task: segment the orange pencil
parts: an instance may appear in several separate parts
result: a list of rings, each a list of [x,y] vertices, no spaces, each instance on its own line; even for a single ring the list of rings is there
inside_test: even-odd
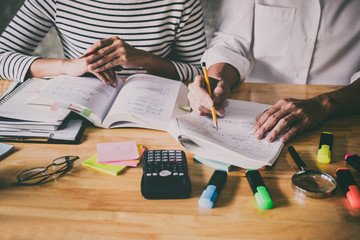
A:
[[[202,67],[205,78],[207,85],[208,92],[211,97],[212,97],[212,93],[209,80],[208,74],[205,62],[203,62],[202,65]],[[218,130],[218,126],[216,114],[215,108],[216,107],[212,106],[212,115],[213,119],[216,129],[217,130]]]

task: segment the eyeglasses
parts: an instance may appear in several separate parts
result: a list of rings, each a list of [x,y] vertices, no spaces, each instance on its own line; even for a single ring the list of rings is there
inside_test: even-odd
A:
[[[38,167],[26,170],[20,173],[17,177],[17,183],[13,183],[12,185],[35,185],[53,180],[64,173],[68,171],[72,168],[73,162],[80,158],[77,156],[65,156],[57,158],[53,161],[53,163],[46,167]]]

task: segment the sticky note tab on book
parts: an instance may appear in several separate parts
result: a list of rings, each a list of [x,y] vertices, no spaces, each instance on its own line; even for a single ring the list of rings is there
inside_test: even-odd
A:
[[[62,103],[60,107],[60,108],[64,109],[68,109],[70,106],[70,104],[66,103]]]
[[[91,113],[91,110],[87,109],[83,109],[81,112],[81,116],[82,115],[85,117],[89,117]]]
[[[53,105],[52,105],[50,110],[53,111],[58,111],[58,110],[62,103],[60,102],[54,102]]]
[[[126,170],[126,166],[115,165],[111,165],[98,163],[97,162],[98,155],[96,153],[95,155],[88,159],[81,164],[84,166],[89,167],[102,172],[105,173],[116,176],[117,175],[121,173],[125,168]]]
[[[139,159],[139,155],[138,148],[135,141],[127,141],[125,142],[100,143],[98,145],[97,143],[98,162],[101,163],[118,161],[131,160],[135,160]]]

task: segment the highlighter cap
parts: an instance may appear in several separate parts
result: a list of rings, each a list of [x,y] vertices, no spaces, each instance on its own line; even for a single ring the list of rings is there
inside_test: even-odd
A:
[[[347,154],[345,157],[346,162],[356,169],[360,174],[360,156],[359,156],[355,154]]]
[[[257,188],[257,193],[254,194],[254,196],[256,200],[257,204],[259,208],[265,210],[273,208],[273,202],[269,194],[264,186],[260,186],[258,187]]]
[[[360,192],[359,187],[352,185],[350,186],[349,187],[349,192],[346,193],[347,198],[349,201],[350,205],[354,208],[360,208]]]
[[[273,203],[269,194],[266,188],[263,180],[259,171],[250,169],[246,171],[246,176],[250,185],[251,188],[254,194],[255,199],[259,208],[263,210],[269,209],[273,208]]]
[[[208,185],[206,189],[203,192],[198,202],[199,207],[206,208],[213,208],[215,202],[217,197],[216,186],[212,185]]]
[[[222,170],[215,170],[211,178],[210,179],[208,184],[206,188],[203,192],[199,200],[198,201],[198,205],[203,208],[213,208],[215,202],[226,181],[227,176],[227,172]]]
[[[333,134],[329,132],[323,132],[320,137],[320,138],[319,148],[317,156],[317,161],[321,163],[330,163],[331,159],[331,154],[333,142]]]

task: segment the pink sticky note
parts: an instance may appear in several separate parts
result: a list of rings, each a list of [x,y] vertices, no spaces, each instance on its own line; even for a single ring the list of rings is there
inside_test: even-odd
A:
[[[118,161],[114,162],[107,162],[104,164],[113,165],[127,166],[130,167],[137,167],[137,166],[139,163],[139,161]]]
[[[62,103],[60,102],[55,102],[51,107],[51,109],[49,110],[54,111],[58,111],[58,110]]]
[[[114,165],[118,165],[132,167],[137,167],[140,161],[139,159],[143,154],[145,150],[145,148],[141,146],[143,145],[138,145],[137,147],[139,155],[140,155],[138,159],[136,160],[127,160],[121,161],[107,162],[104,164]]]
[[[131,160],[135,160],[139,159],[139,154],[137,146],[135,141],[129,141],[125,142],[102,143],[97,144],[98,162],[101,163],[117,161]]]

